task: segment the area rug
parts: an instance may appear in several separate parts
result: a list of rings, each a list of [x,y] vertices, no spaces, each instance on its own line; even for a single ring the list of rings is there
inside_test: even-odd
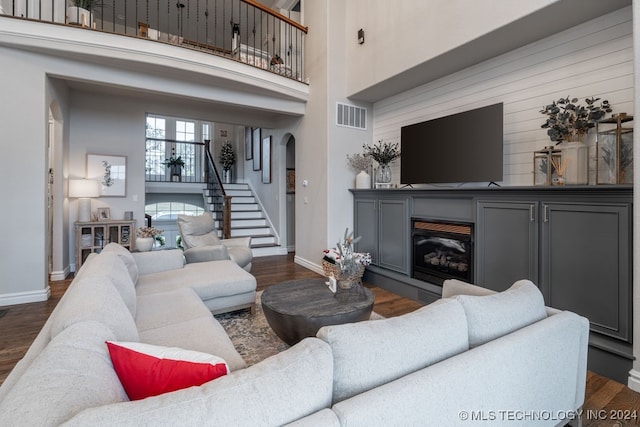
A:
[[[249,367],[269,357],[287,349],[289,346],[281,340],[273,331],[266,320],[261,305],[261,297],[262,291],[257,293],[256,312],[252,315],[248,309],[216,315],[215,316],[227,333],[235,347]],[[371,319],[379,319],[384,318],[373,311]]]

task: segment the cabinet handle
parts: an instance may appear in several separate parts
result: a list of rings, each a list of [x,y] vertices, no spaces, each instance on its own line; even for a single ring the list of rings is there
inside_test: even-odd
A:
[[[544,223],[548,223],[549,221],[548,209],[548,205],[544,205]]]
[[[535,222],[535,207],[534,205],[530,205],[530,222]]]

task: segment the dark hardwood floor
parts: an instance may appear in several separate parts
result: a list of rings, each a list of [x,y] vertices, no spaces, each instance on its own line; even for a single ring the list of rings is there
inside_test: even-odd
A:
[[[60,299],[72,280],[68,280],[51,283],[51,298],[45,302],[17,305],[0,308],[10,310],[0,318],[0,384],[2,383],[15,364],[20,360]],[[586,395],[582,418],[584,426],[640,426],[640,394],[633,391],[624,385],[588,371]],[[283,281],[303,278],[320,277],[318,274],[294,263],[292,254],[285,256],[275,256],[254,258],[252,272],[257,280],[258,290],[262,290],[273,284]],[[376,287],[370,287],[375,296],[374,310],[387,318],[407,313],[419,308],[420,304]]]

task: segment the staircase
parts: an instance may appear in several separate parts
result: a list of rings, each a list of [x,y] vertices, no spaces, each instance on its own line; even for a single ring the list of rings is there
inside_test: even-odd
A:
[[[272,255],[286,254],[286,249],[277,244],[276,238],[248,184],[241,183],[225,184],[224,188],[227,195],[232,197],[231,202],[231,237],[240,237],[251,236],[251,246],[254,257]],[[208,188],[204,190],[205,205],[214,215],[216,228],[221,232],[222,226],[222,196],[215,190]]]

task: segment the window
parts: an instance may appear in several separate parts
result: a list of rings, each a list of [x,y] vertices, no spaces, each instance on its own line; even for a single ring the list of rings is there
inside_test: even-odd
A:
[[[165,221],[176,222],[178,214],[193,215],[200,215],[204,212],[203,208],[189,203],[176,201],[169,202],[162,202],[145,205],[145,214],[150,215],[152,219],[152,223]]]
[[[210,139],[211,124],[207,122],[148,114],[146,118],[146,181],[168,181],[172,179],[170,171],[165,164],[167,159],[180,157],[184,164],[182,169],[181,182],[203,182],[204,164],[204,148],[202,144],[205,139]]]

